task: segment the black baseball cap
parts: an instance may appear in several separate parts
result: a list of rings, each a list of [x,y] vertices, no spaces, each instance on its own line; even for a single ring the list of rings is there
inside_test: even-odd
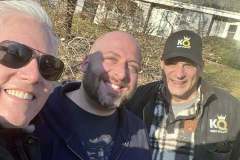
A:
[[[182,30],[171,34],[166,41],[162,57],[163,60],[167,60],[171,58],[179,57],[183,57],[188,59],[192,61],[196,64],[200,66],[204,65],[203,64],[202,51],[202,40],[200,36],[194,32],[189,30]]]

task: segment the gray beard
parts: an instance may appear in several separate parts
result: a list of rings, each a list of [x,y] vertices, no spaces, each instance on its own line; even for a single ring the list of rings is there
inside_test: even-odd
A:
[[[98,101],[101,105],[103,107],[107,109],[115,109],[121,106],[123,102],[124,103],[127,100],[126,95],[122,95],[118,97],[112,97],[109,95],[105,95],[98,90]]]
[[[92,82],[90,85],[89,81],[86,81],[86,79],[82,81],[83,83],[84,90],[85,90],[88,97],[97,104],[100,104],[97,106],[101,107],[101,109],[113,110],[119,107],[122,103],[124,101],[127,99],[125,95],[124,95],[120,97],[112,97],[109,95],[100,92],[99,85],[100,83],[98,81],[93,84]]]

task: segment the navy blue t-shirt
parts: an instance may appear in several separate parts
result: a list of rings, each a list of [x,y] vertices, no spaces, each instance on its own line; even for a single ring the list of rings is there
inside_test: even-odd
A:
[[[114,142],[114,140],[116,136],[118,123],[118,112],[113,112],[115,113],[109,116],[98,116],[90,113],[84,110],[77,106],[73,106],[74,112],[75,113],[77,113],[72,116],[76,116],[74,118],[78,124],[78,128],[76,128],[77,133],[79,133],[80,139],[82,143],[81,144],[85,151],[87,157],[91,160],[109,160]]]

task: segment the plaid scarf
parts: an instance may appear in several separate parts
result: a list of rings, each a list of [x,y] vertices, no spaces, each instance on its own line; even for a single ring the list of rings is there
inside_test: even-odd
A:
[[[194,102],[192,106],[180,112],[176,115],[174,115],[172,109],[165,100],[166,100],[166,90],[163,84],[160,84],[158,91],[158,95],[155,101],[154,117],[151,125],[149,134],[150,140],[150,145],[153,150],[152,160],[192,160],[194,153],[194,136],[195,128],[191,126],[197,126],[198,115],[201,115],[200,98],[201,96],[198,96],[196,101]],[[200,86],[198,92],[200,94]]]

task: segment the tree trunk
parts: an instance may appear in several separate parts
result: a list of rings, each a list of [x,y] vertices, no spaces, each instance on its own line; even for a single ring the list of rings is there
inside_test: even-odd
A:
[[[66,29],[66,33],[65,37],[66,39],[70,39],[71,37],[71,33],[72,21],[74,13],[77,3],[78,0],[67,0],[67,9],[65,23]]]

